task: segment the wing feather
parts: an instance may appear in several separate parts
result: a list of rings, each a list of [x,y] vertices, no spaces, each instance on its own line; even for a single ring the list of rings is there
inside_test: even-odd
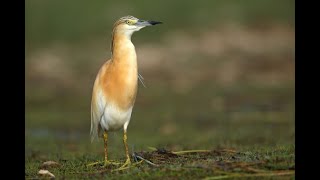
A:
[[[98,103],[99,99],[98,99],[97,94],[98,96],[96,88],[94,86],[93,95],[92,93],[91,108],[91,130],[90,128],[91,142],[98,138],[100,130],[101,127],[99,126],[101,118],[103,114],[104,113],[99,110]]]
[[[91,104],[91,128],[90,130],[91,142],[98,138],[101,134],[102,133],[101,130],[100,122],[102,117],[103,117],[105,106],[106,108],[106,103],[105,99],[102,95],[102,91],[100,81],[100,79],[99,79],[104,70],[108,65],[109,64],[108,62],[110,61],[107,61],[102,67],[99,71],[95,80],[93,88]]]

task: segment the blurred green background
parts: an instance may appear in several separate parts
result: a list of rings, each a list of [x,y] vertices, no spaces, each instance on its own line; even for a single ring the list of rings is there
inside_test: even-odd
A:
[[[294,93],[295,39],[294,0],[248,0],[244,1],[206,0],[193,1],[189,0],[164,1],[93,1],[31,0],[26,2],[26,74],[25,79],[26,85],[26,130],[26,159],[30,158],[35,151],[45,155],[63,153],[84,154],[97,154],[103,158],[103,148],[102,141],[91,144],[89,135],[90,125],[90,105],[93,82],[100,67],[110,56],[110,44],[112,25],[119,18],[126,15],[132,15],[141,19],[162,21],[164,24],[150,28],[145,28],[134,34],[132,40],[135,45],[138,57],[139,71],[144,77],[147,88],[140,85],[138,95],[128,130],[129,147],[137,150],[144,149],[148,146],[165,147],[175,150],[190,149],[212,149],[219,146],[230,147],[240,147],[290,145],[294,144],[295,131],[294,126]],[[122,132],[112,134],[110,142],[111,156],[123,157],[122,142]]]

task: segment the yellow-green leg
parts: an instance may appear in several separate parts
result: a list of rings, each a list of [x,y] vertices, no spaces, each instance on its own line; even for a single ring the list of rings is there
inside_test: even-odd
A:
[[[105,156],[104,167],[106,167],[110,165],[116,165],[120,164],[120,163],[112,161],[109,161],[108,158],[108,150],[107,145],[108,139],[108,135],[107,131],[104,131],[103,137],[104,141],[104,150]]]
[[[135,166],[143,162],[144,161],[140,161],[136,163],[134,163],[132,164],[130,160],[129,149],[128,151],[127,136],[126,128],[125,128],[123,137],[123,141],[125,149],[126,155],[126,160],[125,162],[121,167],[111,171],[118,171],[127,169]]]
[[[128,148],[127,139],[127,133],[125,129],[123,137],[123,141],[125,149],[126,155],[126,162],[119,168],[123,168],[130,165],[131,164],[129,152]]]
[[[103,137],[104,141],[104,149],[105,159],[104,166],[108,166],[110,163],[108,160],[108,152],[107,148],[108,150],[107,146],[108,136],[107,131],[104,131]]]
[[[103,137],[104,143],[104,149],[105,159],[103,163],[104,163],[104,167],[106,167],[110,165],[119,165],[120,163],[112,161],[109,161],[108,158],[108,149],[107,147],[108,135],[107,131],[104,131]],[[99,164],[102,162],[96,162],[95,163],[91,163],[87,166],[97,165],[95,164]]]

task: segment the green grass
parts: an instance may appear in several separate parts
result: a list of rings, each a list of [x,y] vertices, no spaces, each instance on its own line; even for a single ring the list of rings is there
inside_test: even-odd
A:
[[[225,178],[246,177],[270,179],[275,177],[278,178],[293,178],[295,166],[294,159],[295,146],[289,145],[287,146],[245,148],[241,148],[238,150],[233,150],[218,148],[206,153],[189,153],[177,155],[173,154],[169,151],[160,150],[154,151],[148,151],[134,152],[138,155],[154,163],[154,165],[144,162],[126,169],[119,171],[114,171],[119,167],[113,166],[105,168],[100,165],[92,166],[86,166],[90,163],[98,160],[102,160],[101,156],[97,155],[80,154],[76,155],[70,154],[66,156],[60,155],[43,156],[39,153],[34,152],[31,156],[27,158],[26,171],[26,178],[35,178],[39,177],[38,172],[43,162],[49,159],[57,162],[61,165],[57,167],[45,167],[59,179],[98,179],[103,177],[113,179],[181,179],[193,179],[212,178],[221,179]]]
[[[90,121],[88,110],[88,105],[76,106],[80,109],[76,112],[69,111],[71,106],[68,98],[64,99],[45,107],[34,105],[28,109],[26,127],[26,178],[39,178],[38,172],[42,163],[51,160],[60,163],[61,167],[49,168],[47,169],[59,179],[82,179],[107,177],[111,179],[180,179],[199,179],[208,177],[235,178],[239,176],[248,176],[259,179],[290,178],[294,176],[295,163],[294,128],[294,103],[292,85],[280,88],[276,87],[263,88],[255,86],[239,86],[224,88],[219,88],[208,86],[196,88],[185,94],[173,93],[170,89],[157,87],[155,90],[151,87],[140,89],[135,108],[129,128],[128,137],[130,153],[135,152],[160,166],[155,168],[144,162],[137,166],[118,172],[110,172],[117,167],[105,169],[98,166],[86,167],[90,162],[103,161],[103,145],[102,141],[90,143],[89,134]],[[109,159],[125,161],[122,141],[122,131],[111,133],[109,144]],[[209,153],[199,153],[183,154],[176,157],[152,151],[148,147],[164,148],[169,151],[177,151],[203,149],[213,151]],[[232,105],[225,105],[223,110],[220,106],[210,106],[213,100],[207,101],[208,97],[214,99],[222,96],[226,104],[232,100]],[[224,153],[223,149],[232,150]],[[83,98],[79,104],[84,104]],[[69,98],[76,99],[81,98],[71,97]],[[40,119],[45,117],[49,119]]]

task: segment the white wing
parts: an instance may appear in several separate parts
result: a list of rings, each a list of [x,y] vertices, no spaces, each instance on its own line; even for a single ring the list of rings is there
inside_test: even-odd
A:
[[[90,132],[91,138],[91,142],[98,138],[99,135],[101,130],[100,122],[103,115],[104,115],[104,111],[106,104],[106,103],[103,97],[102,98],[102,94],[101,90],[99,90],[97,85],[95,81],[95,84],[93,90],[91,105],[91,127]]]

